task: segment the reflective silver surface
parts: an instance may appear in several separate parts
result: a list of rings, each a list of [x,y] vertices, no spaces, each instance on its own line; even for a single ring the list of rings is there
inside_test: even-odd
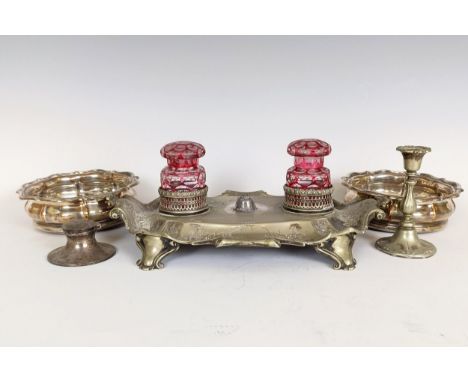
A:
[[[98,230],[113,228],[122,224],[120,220],[114,220],[109,217],[109,211],[114,207],[116,198],[133,194],[132,188],[138,184],[138,177],[130,172],[107,171],[95,170],[56,174],[25,184],[17,192],[21,200],[26,200],[25,209],[38,228],[46,232],[63,233],[62,225],[71,220],[80,218],[92,220],[99,223]]]
[[[406,177],[406,173],[386,170],[355,172],[342,179],[344,184],[348,189],[345,198],[345,203],[352,203],[362,199],[371,198],[378,200],[380,208],[385,211],[386,215],[382,220],[373,219],[369,224],[369,228],[387,232],[395,232],[403,216],[399,209],[399,204],[403,198],[404,184]],[[422,173],[416,175],[416,183],[414,189],[414,195],[416,202],[416,210],[413,215],[417,232],[422,233],[434,232],[442,229],[446,224],[449,217],[455,212],[455,204],[453,199],[458,197],[463,190],[459,184],[445,179]]]
[[[247,195],[242,195],[237,198],[236,203],[234,209],[237,212],[242,212],[246,213],[255,211],[257,208],[255,203],[252,197]]]

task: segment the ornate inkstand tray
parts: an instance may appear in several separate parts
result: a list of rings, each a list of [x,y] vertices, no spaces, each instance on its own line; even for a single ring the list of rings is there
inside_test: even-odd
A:
[[[330,257],[336,262],[335,269],[354,269],[356,262],[352,253],[352,248],[356,235],[364,233],[367,228],[369,220],[381,212],[375,200],[368,199],[346,206],[336,205],[333,210],[323,213],[305,213],[288,211],[283,207],[284,197],[269,195],[262,191],[243,193],[232,191],[227,191],[217,197],[207,197],[208,211],[194,215],[179,216],[166,214],[159,211],[160,202],[159,198],[148,204],[143,204],[131,196],[119,199],[110,215],[115,218],[122,218],[129,232],[135,235],[137,244],[142,252],[142,258],[136,263],[143,271],[163,268],[162,259],[179,249],[180,245],[211,245],[217,247],[235,246],[279,248],[283,245],[303,247],[308,246],[312,247],[318,252]]]
[[[198,165],[198,159],[206,153],[202,145],[192,142],[174,142],[163,147],[160,154],[168,160],[168,166],[161,171],[160,197],[148,204],[143,204],[133,197],[127,196],[118,199],[110,213],[111,218],[123,220],[129,232],[135,235],[137,244],[142,252],[142,257],[136,264],[143,270],[159,269],[163,267],[162,259],[179,249],[181,245],[211,245],[217,247],[235,246],[279,248],[283,245],[303,247],[310,246],[318,252],[330,257],[336,262],[335,269],[354,269],[356,262],[351,251],[357,234],[364,233],[370,220],[383,212],[377,206],[377,201],[372,199],[364,200],[345,206],[333,201],[329,170],[323,166],[323,157],[329,154],[332,148],[326,143],[316,139],[294,141],[288,147],[288,153],[295,157],[295,165],[288,170],[284,196],[272,196],[263,191],[245,193],[233,191],[227,191],[217,197],[207,197],[204,168]]]

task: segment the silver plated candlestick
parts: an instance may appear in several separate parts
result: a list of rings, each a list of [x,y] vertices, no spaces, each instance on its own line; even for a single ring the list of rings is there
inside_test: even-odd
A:
[[[407,175],[404,187],[404,196],[399,207],[404,217],[393,236],[379,239],[375,244],[376,248],[385,253],[395,256],[407,258],[427,258],[433,256],[436,252],[436,247],[430,242],[420,239],[417,234],[413,215],[416,210],[416,202],[414,196],[414,190],[417,180],[417,172],[421,166],[422,160],[425,154],[431,151],[430,147],[418,146],[400,146],[396,149],[402,153],[404,161],[404,165]]]

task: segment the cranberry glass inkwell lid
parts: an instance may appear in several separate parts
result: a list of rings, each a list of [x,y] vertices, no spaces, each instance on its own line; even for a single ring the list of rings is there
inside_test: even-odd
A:
[[[191,214],[201,212],[207,209],[206,197],[207,193],[207,186],[205,185],[206,175],[204,167],[198,164],[199,160],[205,153],[205,148],[199,143],[188,141],[177,141],[165,145],[161,150],[161,155],[166,158],[168,164],[161,172],[161,185],[159,190],[160,196],[160,211],[165,213],[176,214]]]
[[[323,166],[324,160],[324,156],[331,154],[331,146],[327,143],[318,139],[300,139],[290,143],[287,150],[290,155],[294,156],[294,166],[287,170],[286,179],[286,183],[284,187],[285,193],[285,200],[284,207],[290,210],[301,212],[323,212],[333,209],[333,200],[331,195],[333,191],[329,169]]]
[[[331,146],[326,142],[316,139],[303,139],[292,142],[288,146],[288,153],[294,157],[294,166],[288,169],[286,179],[286,183],[289,187],[305,189],[323,189],[331,187],[330,172],[327,167],[323,167],[324,157],[331,153]]]
[[[200,189],[205,187],[206,176],[204,167],[198,164],[199,160],[205,153],[204,147],[199,143],[187,141],[180,141],[166,144],[161,150],[161,155],[167,159],[168,165],[161,171],[161,188],[172,191],[183,190],[189,190]]]

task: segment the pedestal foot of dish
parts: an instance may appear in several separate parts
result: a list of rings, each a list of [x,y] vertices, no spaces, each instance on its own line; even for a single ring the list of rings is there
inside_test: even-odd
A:
[[[116,206],[111,212],[111,217],[122,219],[130,233],[135,234],[137,244],[143,253],[137,264],[142,270],[162,269],[162,260],[183,245],[224,247],[229,246],[279,248],[283,245],[301,247],[310,247],[334,260],[336,269],[350,270],[354,268],[356,263],[352,253],[352,248],[356,235],[365,232],[370,219],[377,215],[383,215],[375,200],[364,200],[351,205],[343,206],[335,202],[334,210],[324,213],[298,213],[283,209],[284,197],[269,195],[262,191],[246,193],[231,191],[227,191],[217,197],[207,197],[208,211],[199,214],[182,216],[161,213],[159,209],[159,199],[145,205],[132,197],[125,197],[118,200]],[[254,201],[256,208],[249,212],[239,212],[236,208],[239,198],[250,198]]]
[[[47,258],[49,262],[55,265],[67,267],[72,267],[85,266],[99,263],[109,259],[116,253],[116,248],[110,244],[97,242],[95,235],[98,224],[91,220],[79,219],[75,219],[64,224],[62,228],[67,238],[66,245],[58,248],[49,253]]]

